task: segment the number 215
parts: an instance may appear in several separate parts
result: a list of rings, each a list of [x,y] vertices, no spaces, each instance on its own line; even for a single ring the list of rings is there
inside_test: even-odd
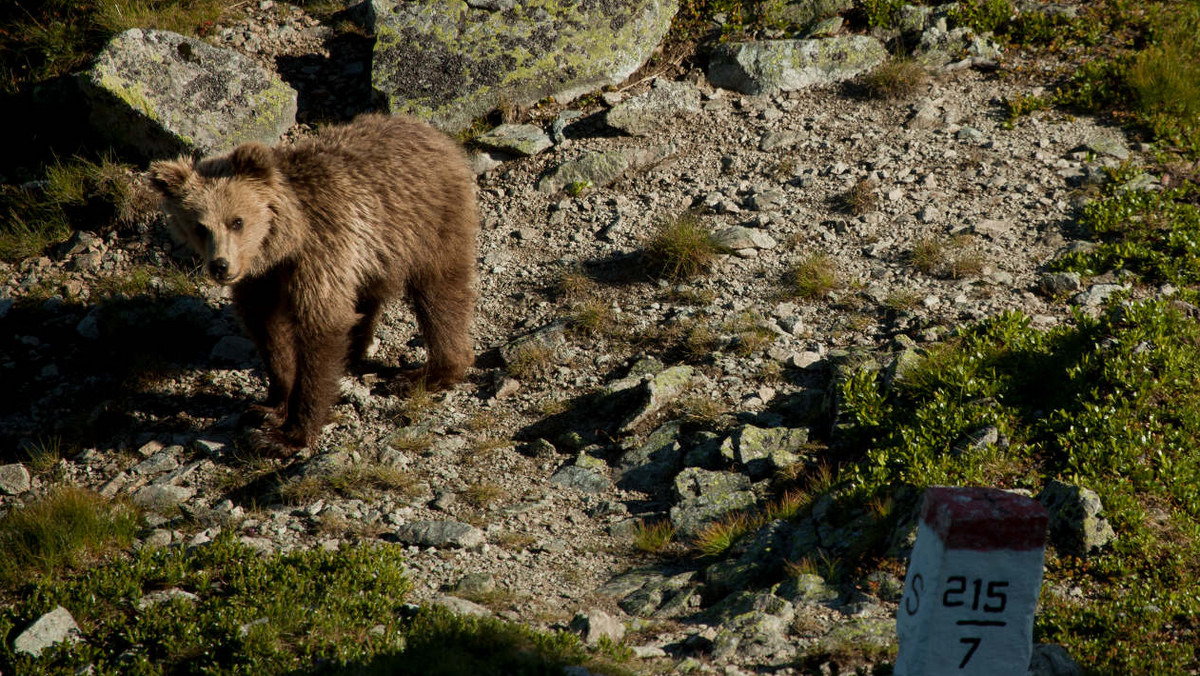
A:
[[[982,611],[990,613],[999,613],[1005,611],[1007,600],[1006,592],[1000,591],[1010,584],[1006,581],[987,581],[986,592],[983,597],[984,601]],[[942,604],[946,607],[956,607],[963,606],[967,602],[962,598],[967,594],[968,582],[966,576],[952,576],[947,579],[947,586],[943,595]],[[970,610],[979,610],[981,597],[984,590],[984,581],[980,579],[971,580],[972,590]]]

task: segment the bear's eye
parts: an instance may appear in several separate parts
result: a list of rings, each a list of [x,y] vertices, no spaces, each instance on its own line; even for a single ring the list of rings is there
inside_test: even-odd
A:
[[[240,231],[243,227],[243,220],[239,217],[235,217],[229,222],[228,226],[231,231]]]

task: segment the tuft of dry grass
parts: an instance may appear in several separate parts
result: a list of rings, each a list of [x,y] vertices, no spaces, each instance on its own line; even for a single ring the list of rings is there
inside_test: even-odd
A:
[[[635,529],[633,546],[640,551],[655,554],[662,552],[671,544],[675,535],[675,526],[668,520],[661,520],[651,523],[639,522]]]
[[[709,271],[719,255],[725,252],[714,240],[711,231],[704,226],[694,212],[686,212],[661,224],[653,235],[645,241],[644,252],[653,274],[672,280],[683,280]]]
[[[911,58],[893,58],[863,76],[860,81],[867,96],[878,99],[891,100],[911,97],[925,86],[929,78],[927,71]]]
[[[848,190],[837,198],[837,203],[841,209],[851,214],[858,216],[868,213],[878,205],[878,182],[868,177],[861,177]]]
[[[826,296],[831,292],[841,287],[842,283],[836,272],[832,258],[822,253],[815,253],[799,261],[790,268],[786,276],[786,281],[792,294],[805,299],[813,300]]]

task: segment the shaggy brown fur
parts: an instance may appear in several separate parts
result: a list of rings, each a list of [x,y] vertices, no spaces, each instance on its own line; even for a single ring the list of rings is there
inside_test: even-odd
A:
[[[173,230],[204,257],[206,270],[215,281],[231,285],[236,308],[266,364],[269,380],[267,402],[254,408],[267,429],[258,439],[268,450],[289,454],[313,441],[337,395],[347,360],[361,358],[368,347],[383,304],[396,295],[407,294],[429,353],[427,364],[417,375],[430,387],[442,387],[460,380],[473,359],[469,330],[473,308],[478,222],[473,179],[460,148],[434,128],[410,118],[366,115],[345,126],[329,128],[314,139],[275,149],[256,143],[245,144],[226,155],[195,162],[186,158],[152,164],[150,180],[160,193]]]

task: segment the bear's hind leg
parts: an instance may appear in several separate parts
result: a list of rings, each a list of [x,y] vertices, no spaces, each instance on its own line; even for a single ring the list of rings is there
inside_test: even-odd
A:
[[[348,356],[349,363],[357,363],[365,359],[374,337],[375,328],[382,309],[382,300],[371,296],[365,296],[360,298],[356,308],[358,319],[351,332],[351,341]]]
[[[467,370],[475,361],[469,332],[475,297],[470,285],[473,275],[465,271],[459,274],[445,275],[438,283],[410,284],[408,293],[427,352],[427,365],[409,377],[414,380],[423,380],[426,387],[432,390],[448,387],[462,380]]]

